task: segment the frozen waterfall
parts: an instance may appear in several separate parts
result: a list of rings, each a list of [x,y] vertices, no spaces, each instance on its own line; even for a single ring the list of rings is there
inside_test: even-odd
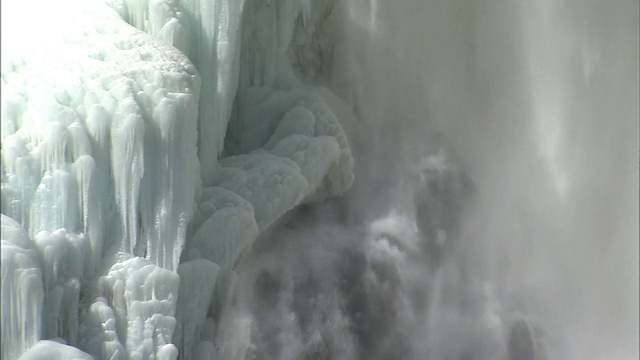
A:
[[[344,0],[7,0],[2,3],[1,101],[2,359],[197,359],[442,359],[463,360],[638,359],[638,231],[639,5],[636,0],[604,1]]]

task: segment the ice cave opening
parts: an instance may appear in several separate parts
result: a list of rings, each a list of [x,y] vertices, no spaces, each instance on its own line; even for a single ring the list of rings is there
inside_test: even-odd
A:
[[[444,359],[459,360],[638,359],[639,283],[639,1],[369,0],[8,0],[2,2],[1,85],[1,359],[59,359],[162,360],[193,359]]]

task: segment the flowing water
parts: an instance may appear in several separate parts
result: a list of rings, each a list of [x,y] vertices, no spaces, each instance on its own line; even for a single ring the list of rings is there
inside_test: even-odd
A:
[[[632,1],[612,3],[565,1],[519,2],[497,1],[413,1],[393,2],[353,0],[339,5],[327,26],[335,44],[330,74],[322,83],[353,107],[355,117],[343,122],[356,158],[356,184],[344,199],[307,207],[282,220],[240,264],[238,293],[229,314],[255,316],[255,323],[245,331],[255,340],[248,352],[250,358],[372,359],[637,359],[638,301],[637,151],[638,147],[638,4]]]

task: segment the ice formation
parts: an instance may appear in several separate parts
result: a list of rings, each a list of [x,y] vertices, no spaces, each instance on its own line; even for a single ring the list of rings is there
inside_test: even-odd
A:
[[[447,4],[420,0],[403,2],[310,0],[12,0],[3,2],[1,91],[2,359],[289,359],[312,358],[360,359],[524,359],[605,357],[617,343],[622,358],[630,352],[626,312],[630,308],[627,279],[638,280],[629,253],[629,203],[619,220],[592,221],[584,205],[593,199],[605,208],[623,197],[587,195],[607,191],[579,179],[592,177],[608,184],[626,171],[627,149],[620,146],[606,154],[620,159],[609,178],[594,171],[590,158],[609,160],[588,146],[600,130],[612,137],[632,133],[622,120],[603,130],[598,121],[605,111],[570,95],[637,94],[637,89],[607,71],[612,68],[632,69],[633,61],[612,61],[603,49],[601,34],[582,29],[599,6],[586,4],[579,15],[556,16],[568,11],[546,0],[539,5],[490,1],[485,8],[458,0]],[[614,50],[633,43],[638,20],[622,16],[630,5],[612,6],[599,29],[622,38]],[[618,339],[613,334],[586,345],[595,335],[585,325],[599,319],[627,332]],[[614,302],[621,310],[581,317],[574,314],[607,303],[607,290],[627,296]],[[626,121],[638,106],[625,98],[606,102],[606,110]],[[593,222],[611,229],[610,254],[600,259],[600,235],[592,235]],[[588,119],[586,130],[570,132],[572,118]],[[557,219],[572,216],[581,224],[564,228]],[[613,181],[625,192],[631,182]],[[593,277],[595,263],[605,270]],[[567,37],[552,40],[556,29]],[[440,127],[450,139],[434,132]],[[610,24],[622,17],[619,28]]]
[[[318,96],[291,75],[279,77],[288,85],[276,87],[274,73],[268,81],[242,87],[240,94],[256,108],[239,113],[238,129],[267,117],[258,148],[234,148],[235,154],[221,159],[225,135],[239,83],[241,1],[168,1],[66,1],[41,8],[52,16],[22,19],[30,26],[52,29],[52,33],[3,44],[2,81],[2,164],[3,259],[3,319],[17,318],[3,323],[3,357],[14,358],[35,345],[24,357],[31,358],[48,345],[37,340],[61,338],[99,358],[176,358],[179,350],[172,343],[176,325],[179,332],[174,341],[188,359],[212,301],[218,271],[228,275],[237,259],[266,228],[299,203],[342,194],[352,183],[352,164],[348,144],[336,118]],[[289,16],[284,29],[263,41],[278,41],[278,46],[264,42],[272,56],[264,66],[284,68],[290,63],[283,61],[298,13],[311,10],[283,2],[278,13]],[[12,4],[7,10],[13,13],[42,6],[37,1]],[[245,21],[245,33],[263,31],[252,23]],[[264,20],[275,21],[277,14],[266,14]],[[62,359],[67,350],[55,350]],[[195,274],[209,274],[199,281]],[[193,297],[193,291],[202,291],[201,296]]]

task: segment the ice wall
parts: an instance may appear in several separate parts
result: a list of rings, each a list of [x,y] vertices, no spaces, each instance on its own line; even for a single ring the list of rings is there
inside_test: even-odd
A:
[[[101,256],[112,246],[129,253],[147,257],[160,266],[175,270],[184,240],[187,223],[191,216],[198,168],[194,142],[196,138],[196,106],[199,92],[199,80],[195,69],[181,53],[150,36],[127,26],[114,11],[96,2],[82,6],[60,5],[71,10],[58,12],[60,20],[73,23],[74,27],[60,30],[59,37],[27,39],[26,43],[7,42],[6,52],[13,57],[3,62],[3,195],[3,211],[23,223],[32,237],[42,230],[51,231],[61,228],[91,235],[93,266],[99,269]],[[180,168],[179,177],[167,169]]]
[[[260,33],[273,26],[242,20],[243,1],[70,1],[50,5],[28,0],[3,6],[3,39],[2,72],[2,181],[3,253],[12,259],[3,264],[3,318],[29,312],[30,321],[3,321],[3,357],[16,357],[41,339],[63,339],[63,345],[42,341],[24,356],[35,357],[48,347],[56,357],[75,356],[63,346],[77,346],[96,358],[177,358],[190,358],[198,343],[211,344],[210,308],[215,308],[214,288],[232,283],[234,264],[264,230],[297,204],[342,194],[352,183],[352,162],[349,147],[338,121],[313,88],[305,86],[292,74],[278,77],[288,85],[277,88],[271,85],[255,90],[244,86],[240,92],[251,115],[241,115],[253,121],[268,113],[267,130],[255,147],[223,151],[225,134],[231,115],[239,84],[240,50],[244,41],[240,33]],[[270,67],[291,68],[286,56],[297,19],[311,16],[310,6],[283,1],[278,11],[264,13],[262,18],[275,25],[280,19],[285,26],[267,37],[263,46],[277,41],[277,58],[262,60]],[[253,56],[250,44],[245,46],[243,58]],[[42,16],[29,16],[31,8],[38,8]],[[16,28],[32,29],[16,37]],[[25,290],[34,293],[24,304]],[[221,270],[225,281],[215,282]]]
[[[377,142],[396,136],[404,140],[381,146],[364,155],[358,152],[359,144],[351,143],[356,161],[378,150],[382,153],[366,163],[366,172],[356,172],[354,205],[373,210],[381,193],[377,186],[358,186],[361,179],[384,177],[392,163],[384,154],[393,148],[395,161],[400,158],[411,160],[411,150],[403,150],[403,143],[416,150],[421,142],[411,140],[423,121],[445,134],[476,187],[476,199],[469,206],[457,261],[472,278],[457,277],[456,270],[448,269],[443,294],[455,294],[447,302],[447,308],[460,297],[476,300],[470,302],[498,304],[506,325],[515,317],[536,314],[528,320],[551,330],[547,338],[561,358],[637,358],[637,303],[637,218],[638,38],[638,3],[629,1],[606,5],[594,2],[561,2],[461,1],[440,2],[406,1],[400,6],[379,1],[352,1],[344,8],[354,22],[342,33],[347,42],[335,54],[346,61],[333,65],[338,84],[348,84],[340,97],[354,99],[359,117],[383,134]],[[447,338],[466,339],[471,343],[483,337],[461,334],[467,328],[454,318],[464,312],[457,308],[455,315],[443,311],[440,320],[433,319],[435,358],[465,356],[461,339],[449,345]],[[473,280],[490,284],[493,300],[487,302],[464,291]],[[616,330],[607,335],[595,334],[603,329],[586,323],[608,324],[603,327]]]
[[[163,351],[163,345],[170,344],[175,323],[178,277],[175,273],[193,210],[195,191],[199,185],[198,164],[195,142],[200,79],[187,57],[166,43],[127,25],[116,12],[101,2],[67,2],[44,6],[39,2],[15,2],[2,8],[13,17],[3,17],[3,27],[33,29],[20,38],[3,35],[2,92],[2,192],[3,228],[12,218],[24,227],[28,241],[3,245],[3,256],[15,253],[14,260],[3,262],[4,312],[15,315],[27,310],[36,322],[15,323],[3,333],[3,341],[10,341],[12,345],[3,346],[3,358],[17,358],[16,345],[24,350],[36,340],[63,338],[67,344],[87,349],[94,339],[86,339],[87,312],[97,311],[99,317],[112,311],[117,316],[103,324],[95,336],[104,337],[105,346],[94,348],[93,356],[114,355],[118,358],[128,358],[138,353],[147,358]],[[101,280],[110,266],[127,266],[132,269],[129,279],[106,283],[110,290],[99,291]],[[109,260],[117,251],[149,259],[144,265]],[[147,344],[142,332],[145,327],[166,335]],[[152,286],[145,288],[144,277],[151,277],[171,295],[164,295]],[[119,284],[138,289],[124,300],[118,293]],[[34,287],[32,299],[22,303],[24,284]],[[28,17],[28,8],[37,8],[48,16]],[[14,282],[32,272],[29,283]],[[19,259],[32,252],[33,262]],[[114,319],[117,336],[109,335]],[[19,337],[10,337],[13,331],[27,332]],[[165,314],[172,322],[163,320]]]

